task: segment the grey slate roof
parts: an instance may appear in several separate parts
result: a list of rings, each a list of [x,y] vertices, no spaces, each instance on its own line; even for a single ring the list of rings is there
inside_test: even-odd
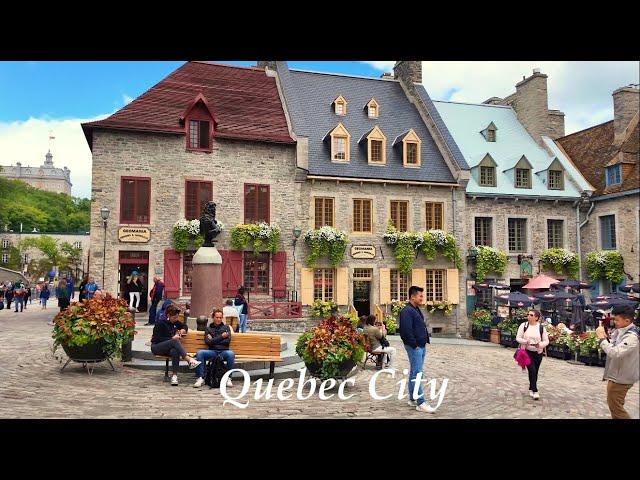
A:
[[[397,81],[288,70],[285,62],[279,62],[278,71],[286,103],[296,135],[309,138],[309,174],[323,176],[454,183],[454,178],[415,107],[411,104]],[[345,164],[330,162],[330,139],[322,140],[327,133],[335,128],[341,122],[351,135],[350,149],[350,162]],[[404,168],[402,162],[402,145],[391,146],[397,137],[405,134],[412,127],[422,141],[421,154],[422,164],[420,168]],[[358,141],[377,124],[387,138],[386,149],[387,164],[383,167],[369,165],[367,161],[367,143]],[[454,157],[459,151],[430,99],[426,96],[425,103],[438,117],[433,119],[438,123],[444,137],[449,139]],[[340,94],[347,100],[347,112],[345,116],[336,115],[331,104]],[[371,98],[375,98],[380,107],[379,118],[370,119],[364,107]],[[468,168],[461,155],[463,168]]]

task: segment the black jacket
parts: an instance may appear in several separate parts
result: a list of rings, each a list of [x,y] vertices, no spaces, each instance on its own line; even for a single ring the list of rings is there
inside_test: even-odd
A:
[[[414,348],[418,346],[423,347],[430,341],[424,317],[421,310],[408,303],[401,311],[399,317],[399,330],[401,338],[404,344]]]
[[[168,319],[163,319],[157,321],[154,327],[152,336],[151,340],[152,344],[156,344],[165,341],[170,340],[176,333],[176,331],[183,329],[188,332],[188,326],[179,321],[175,323],[171,323]]]
[[[229,348],[231,337],[231,331],[229,326],[221,323],[221,324],[216,326],[213,322],[205,328],[205,343],[209,346],[211,350],[215,350],[219,351],[224,350],[229,350]],[[229,334],[226,338],[221,336],[225,331]],[[207,337],[209,334],[212,338],[210,341]]]

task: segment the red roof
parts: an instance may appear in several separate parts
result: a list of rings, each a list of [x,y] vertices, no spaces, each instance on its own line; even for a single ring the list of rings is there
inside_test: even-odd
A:
[[[92,129],[101,128],[185,134],[185,128],[179,119],[199,94],[204,96],[217,122],[214,138],[223,138],[293,144],[293,140],[289,134],[286,120],[274,78],[266,76],[264,69],[229,66],[200,62],[187,62],[133,101],[106,119],[82,124],[88,143],[92,146]]]

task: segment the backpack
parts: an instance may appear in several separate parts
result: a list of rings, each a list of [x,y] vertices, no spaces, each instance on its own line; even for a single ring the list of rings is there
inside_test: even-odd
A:
[[[228,370],[221,356],[216,356],[216,357],[208,361],[205,367],[205,384],[212,388],[220,388],[221,380],[224,375]]]
[[[542,340],[544,328],[541,321],[539,324],[540,337]],[[528,328],[529,324],[528,322],[523,322],[525,323],[525,327],[524,328],[523,333],[526,332],[527,328]]]

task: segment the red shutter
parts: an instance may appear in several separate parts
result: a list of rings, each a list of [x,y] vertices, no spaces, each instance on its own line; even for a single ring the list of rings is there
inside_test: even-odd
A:
[[[185,217],[188,221],[200,217],[196,214],[197,208],[197,183],[190,181],[186,181],[185,192]]]
[[[239,286],[243,285],[242,273],[243,271],[243,251],[237,251],[219,250],[222,260],[222,297],[235,297]]]
[[[286,260],[286,252],[278,252],[272,255],[272,279],[273,297],[286,297],[286,275],[287,271]]]
[[[255,185],[249,184],[244,184],[244,223],[253,223],[256,218],[256,200],[257,194]]]
[[[270,224],[270,187],[267,185],[261,185],[257,187],[258,189],[258,195],[257,216],[259,220]]]
[[[164,252],[164,278],[166,297],[171,299],[178,298],[180,294],[180,263],[181,257],[180,253],[170,249],[166,249]]]

